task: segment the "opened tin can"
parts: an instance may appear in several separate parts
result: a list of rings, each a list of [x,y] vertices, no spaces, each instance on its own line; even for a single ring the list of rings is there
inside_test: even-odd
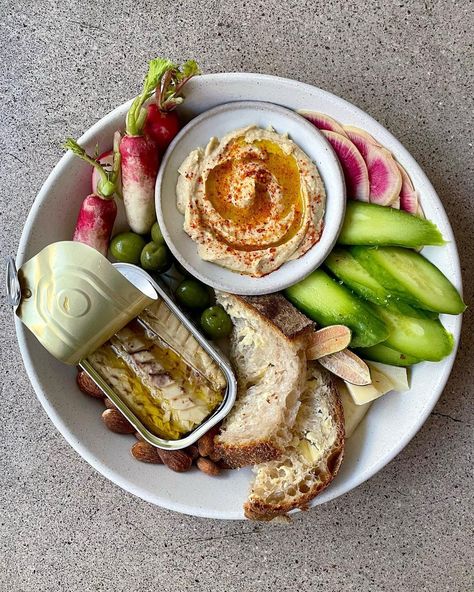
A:
[[[236,379],[228,362],[204,337],[175,304],[164,286],[153,279],[147,272],[133,265],[122,263],[112,264],[94,249],[80,243],[67,241],[50,245],[22,266],[16,275],[13,259],[9,263],[7,278],[7,292],[16,314],[54,357],[68,364],[78,365],[88,374],[146,441],[160,448],[174,450],[188,447],[228,414],[236,398]]]

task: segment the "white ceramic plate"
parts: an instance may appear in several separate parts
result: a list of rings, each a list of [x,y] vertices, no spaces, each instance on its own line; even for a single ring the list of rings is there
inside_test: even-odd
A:
[[[159,225],[166,241],[178,261],[197,278],[216,289],[238,294],[255,295],[280,291],[304,278],[324,261],[334,245],[342,225],[345,209],[345,187],[341,166],[331,146],[322,133],[301,116],[291,110],[269,103],[250,101],[240,101],[220,105],[203,113],[189,122],[174,139],[162,161],[156,184],[156,208]],[[184,217],[178,210],[176,204],[176,186],[178,178],[178,170],[185,158],[197,147],[206,147],[211,137],[221,138],[228,133],[254,124],[264,129],[270,126],[278,133],[288,135],[316,165],[326,190],[326,203],[323,232],[319,241],[304,256],[286,263],[277,270],[263,277],[255,278],[240,274],[203,260],[198,256],[196,244],[183,230]]]
[[[251,474],[250,470],[229,471],[217,479],[211,479],[197,470],[187,474],[179,474],[135,461],[130,454],[131,439],[106,431],[100,419],[101,408],[98,402],[80,394],[75,385],[75,370],[58,363],[41,347],[33,336],[17,321],[17,334],[26,369],[39,399],[53,422],[70,444],[96,469],[119,486],[152,503],[177,511],[200,516],[224,519],[242,519],[242,502],[247,495]],[[190,81],[182,115],[188,119],[217,105],[236,100],[254,100],[275,102],[292,109],[313,109],[327,113],[341,122],[364,128],[390,150],[407,170],[420,194],[426,216],[437,223],[448,243],[445,247],[425,249],[424,253],[444,272],[457,288],[461,288],[460,266],[453,234],[448,219],[438,196],[422,170],[395,137],[368,115],[349,103],[329,93],[308,85],[291,80],[257,74],[234,73],[203,76]],[[349,491],[379,471],[402,450],[421,427],[441,394],[450,373],[456,351],[440,363],[423,363],[413,369],[410,392],[390,394],[376,401],[354,434],[347,442],[345,459],[337,477],[330,487],[314,500],[314,505],[326,502]],[[90,171],[87,165],[67,153],[60,161],[47,180],[34,203],[22,234],[17,259],[19,265],[52,241],[71,239],[79,204],[90,189]],[[93,151],[97,141],[103,150],[110,148],[113,132],[122,126],[129,103],[118,108],[94,125],[79,141]],[[458,344],[461,324],[461,317],[443,316],[443,322]]]

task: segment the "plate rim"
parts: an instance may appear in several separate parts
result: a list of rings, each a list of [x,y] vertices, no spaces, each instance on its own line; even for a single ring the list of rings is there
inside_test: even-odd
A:
[[[73,436],[54,408],[49,402],[33,363],[26,340],[27,329],[15,315],[15,326],[18,343],[25,369],[37,397],[51,421],[69,444],[99,473],[126,491],[148,502],[166,509],[198,517],[233,520],[244,520],[242,512],[210,512],[197,506],[190,507],[166,497],[161,499],[158,505],[156,495],[153,499],[147,493],[112,470],[77,440]],[[407,167],[410,173],[415,170],[431,193],[448,235],[445,237],[452,247],[452,262],[453,284],[462,292],[461,269],[458,248],[448,216],[438,195],[428,177],[412,155],[394,135],[369,114],[345,99],[316,86],[292,79],[266,74],[239,72],[205,74],[199,77],[216,83],[227,78],[258,84],[267,81],[307,91],[311,94],[315,90],[327,98],[334,99],[355,114],[369,120],[375,127],[380,128],[385,136],[403,157],[402,164],[409,163]],[[311,502],[311,507],[331,501],[355,489],[383,468],[401,452],[420,430],[439,399],[450,376],[458,348],[463,316],[458,314],[453,321],[452,332],[455,339],[455,345],[449,357],[444,359],[444,370],[440,373],[436,386],[436,393],[420,413],[416,428],[402,437],[395,448],[360,474],[355,484],[349,485],[337,494],[331,495],[332,487],[326,490],[327,494],[322,502],[318,496]],[[41,187],[32,204],[24,225],[18,246],[16,261],[18,267],[23,263],[33,223],[44,197],[54,184],[56,176],[75,157],[71,154],[65,153],[54,167]],[[84,143],[90,141],[106,122],[126,112],[133,98],[114,109],[98,120],[79,138],[79,142]]]

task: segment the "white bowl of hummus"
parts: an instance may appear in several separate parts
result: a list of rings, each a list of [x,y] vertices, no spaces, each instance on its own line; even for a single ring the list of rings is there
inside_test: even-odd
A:
[[[269,103],[246,101],[225,104],[205,112],[186,125],[176,137],[165,154],[156,183],[156,205],[158,221],[166,241],[177,260],[193,275],[214,288],[238,294],[255,295],[279,291],[302,279],[321,264],[334,245],[342,224],[345,208],[345,185],[339,162],[327,140],[313,125],[291,110]]]

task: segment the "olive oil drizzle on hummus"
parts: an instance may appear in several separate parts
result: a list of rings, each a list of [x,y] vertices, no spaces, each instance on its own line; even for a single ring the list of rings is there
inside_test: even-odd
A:
[[[244,143],[241,139],[236,139],[228,147],[228,157],[221,163],[209,172],[206,182],[206,195],[215,210],[223,219],[238,223],[241,227],[247,225],[253,228],[263,228],[272,219],[287,219],[284,233],[279,240],[266,242],[260,238],[258,244],[252,244],[247,241],[230,240],[216,230],[223,242],[240,250],[251,251],[279,246],[295,236],[301,226],[304,213],[304,202],[302,198],[300,172],[296,159],[292,154],[286,154],[277,143],[267,140],[256,140],[251,144],[247,144],[247,150],[242,151]]]

